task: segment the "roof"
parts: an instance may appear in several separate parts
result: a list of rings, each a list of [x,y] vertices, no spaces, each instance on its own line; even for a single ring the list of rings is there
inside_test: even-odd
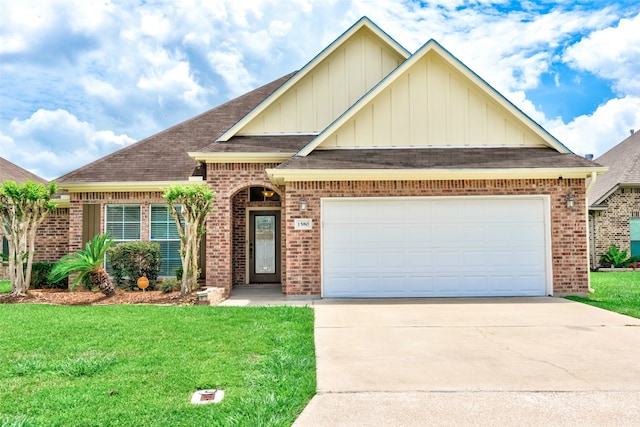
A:
[[[609,167],[609,172],[598,177],[588,195],[588,202],[589,206],[593,206],[598,205],[604,202],[608,196],[621,186],[640,186],[640,132],[636,132],[596,159],[598,163]]]
[[[504,169],[527,168],[574,168],[593,167],[594,163],[574,154],[559,153],[553,148],[504,147],[484,147],[480,148],[416,148],[394,149],[358,149],[318,150],[314,151],[307,156],[295,156],[275,169]]]
[[[296,153],[313,139],[316,135],[310,135],[297,134],[295,135],[277,135],[255,136],[235,136],[225,142],[214,142],[200,151],[204,153],[229,152],[253,152],[257,153],[264,152],[287,152]]]
[[[24,183],[27,179],[35,182],[44,183],[48,181],[40,177],[1,157],[0,158],[0,182],[7,180],[12,180],[18,183]]]
[[[535,179],[584,178],[586,170],[601,174],[605,170],[594,162],[571,153],[561,153],[550,147],[503,147],[443,148],[357,149],[317,150],[306,156],[295,156],[277,167],[266,171],[271,181],[278,185],[296,181],[391,180],[521,179]]]
[[[191,158],[188,153],[198,150],[211,144],[225,131],[249,112],[270,94],[289,79],[295,73],[291,73],[195,117],[97,160],[57,179],[58,184],[63,188],[71,184],[82,183],[139,182],[157,182],[186,181],[192,176],[203,176],[204,172],[198,163]]]

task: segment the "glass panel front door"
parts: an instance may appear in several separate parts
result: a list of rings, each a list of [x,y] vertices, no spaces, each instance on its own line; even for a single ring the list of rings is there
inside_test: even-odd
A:
[[[255,237],[255,267],[256,273],[263,274],[275,274],[275,215],[257,215],[254,217]]]
[[[252,211],[250,214],[250,239],[249,244],[250,282],[255,283],[271,283],[280,281],[280,211]]]

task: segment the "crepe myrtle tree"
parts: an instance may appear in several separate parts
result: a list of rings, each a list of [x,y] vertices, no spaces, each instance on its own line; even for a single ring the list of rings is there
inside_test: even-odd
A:
[[[51,199],[57,188],[55,182],[43,184],[27,180],[23,185],[11,180],[5,180],[0,187],[0,236],[4,236],[8,242],[9,277],[12,284],[12,290],[11,295],[20,296],[25,296],[30,286],[32,265],[35,253],[35,239],[38,226],[45,220],[48,214],[54,210],[56,205]]]
[[[197,282],[199,275],[198,258],[201,236],[206,232],[205,223],[207,215],[213,211],[213,201],[216,194],[205,184],[186,185],[174,184],[164,192],[163,196],[169,205],[169,211],[176,224],[180,239],[180,253],[183,272],[181,282],[181,294],[186,295],[197,289]]]

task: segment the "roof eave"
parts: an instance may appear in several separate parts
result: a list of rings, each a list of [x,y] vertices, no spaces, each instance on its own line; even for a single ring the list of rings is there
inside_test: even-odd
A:
[[[178,180],[174,181],[142,181],[120,182],[74,182],[60,184],[58,188],[72,192],[108,192],[115,191],[119,192],[128,191],[163,191],[172,185],[177,184],[185,185],[201,183],[205,182],[202,177],[190,177],[189,180],[183,181]]]
[[[276,169],[269,169],[265,171],[274,185],[282,185],[288,182],[311,181],[376,181],[399,180],[446,180],[467,179],[471,180],[484,179],[565,179],[575,178],[584,179],[594,173],[603,173],[607,168],[590,168],[579,167],[575,168],[522,168],[500,169]]]

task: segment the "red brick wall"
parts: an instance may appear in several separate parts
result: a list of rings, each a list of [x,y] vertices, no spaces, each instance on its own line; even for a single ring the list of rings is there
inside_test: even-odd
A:
[[[226,292],[230,292],[233,285],[245,284],[246,258],[244,247],[245,208],[249,206],[264,206],[275,205],[279,207],[279,203],[254,203],[248,204],[244,190],[252,186],[264,186],[277,191],[283,199],[285,195],[269,181],[265,169],[274,168],[278,164],[260,163],[237,163],[233,164],[207,164],[207,181],[211,188],[216,194],[214,205],[215,210],[207,219],[207,241],[206,245],[207,271],[207,278],[206,285],[226,288]],[[282,267],[284,283],[284,255]],[[236,245],[235,256],[233,251],[234,240]],[[281,244],[285,246],[285,238]]]
[[[320,241],[320,198],[326,197],[420,196],[523,195],[551,195],[551,235],[554,294],[586,293],[588,289],[587,235],[584,179],[557,180],[553,179],[527,180],[465,180],[443,181],[405,181],[293,182],[286,186],[286,203],[284,208],[287,242],[285,259],[287,271],[286,294],[293,295],[320,294],[321,288]],[[312,231],[294,230],[294,218],[313,218],[314,224]],[[298,200],[303,197],[309,201],[308,212],[301,213],[298,209]],[[575,209],[569,210],[566,206],[567,193],[575,193]]]
[[[100,231],[104,230],[104,205],[128,204],[141,206],[141,240],[148,241],[149,237],[150,205],[159,204],[166,204],[161,192],[86,192],[84,193],[70,193],[70,200],[69,227],[69,252],[74,252],[81,249],[83,244],[82,239],[83,204],[100,204],[101,219],[100,220]]]
[[[48,215],[44,222],[38,227],[35,242],[35,256],[34,261],[39,262],[44,261],[57,262],[60,258],[68,253],[69,208],[58,208]]]

